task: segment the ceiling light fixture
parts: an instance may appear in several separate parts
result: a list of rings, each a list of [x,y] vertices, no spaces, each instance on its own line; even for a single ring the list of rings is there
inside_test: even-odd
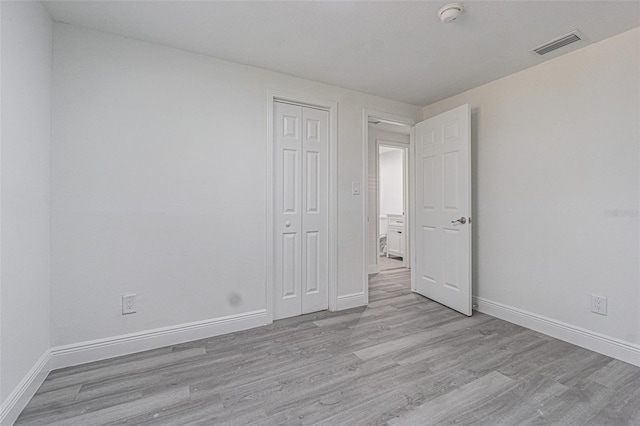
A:
[[[446,24],[456,20],[463,12],[463,5],[460,3],[452,3],[442,7],[438,12],[438,15],[441,21]]]

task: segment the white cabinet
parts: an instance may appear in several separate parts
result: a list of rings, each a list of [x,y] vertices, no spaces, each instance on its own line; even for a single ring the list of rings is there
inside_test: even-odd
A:
[[[388,221],[387,244],[387,249],[386,251],[387,257],[392,256],[404,257],[405,239],[405,235],[404,216],[395,214],[387,214]]]

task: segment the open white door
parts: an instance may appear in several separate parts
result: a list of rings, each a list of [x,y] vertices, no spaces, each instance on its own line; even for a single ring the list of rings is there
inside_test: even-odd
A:
[[[412,287],[417,293],[469,316],[472,314],[471,255],[470,109],[466,104],[416,124],[414,167],[415,210],[414,215],[415,225],[412,230],[414,245]]]

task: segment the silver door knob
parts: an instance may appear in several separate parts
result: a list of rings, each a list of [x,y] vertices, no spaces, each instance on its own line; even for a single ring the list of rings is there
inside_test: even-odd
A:
[[[285,225],[287,228],[291,226],[291,225],[290,221],[286,221],[285,224]]]
[[[461,217],[461,218],[451,222],[452,224],[461,223],[459,224],[464,224],[466,223],[466,219],[465,217]]]

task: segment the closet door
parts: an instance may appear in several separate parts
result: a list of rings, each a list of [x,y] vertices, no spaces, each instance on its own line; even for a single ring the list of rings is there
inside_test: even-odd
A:
[[[274,186],[275,203],[274,208],[274,272],[274,320],[326,309],[328,304],[328,113],[321,110],[276,102],[274,106]]]
[[[328,309],[328,133],[328,112],[310,108],[303,108],[302,114],[303,118],[302,140],[303,144],[303,178],[302,182],[303,204],[302,208],[303,212],[302,224],[303,228],[302,257],[303,286],[302,313],[307,313]]]
[[[281,103],[274,103],[274,115],[275,119],[274,133],[275,154],[274,158],[275,186],[274,190],[275,198],[275,225],[274,234],[275,246],[274,315],[274,319],[284,318],[301,314],[302,251],[301,247],[302,216],[301,212],[302,204],[302,169],[301,165],[302,151],[302,107]]]

